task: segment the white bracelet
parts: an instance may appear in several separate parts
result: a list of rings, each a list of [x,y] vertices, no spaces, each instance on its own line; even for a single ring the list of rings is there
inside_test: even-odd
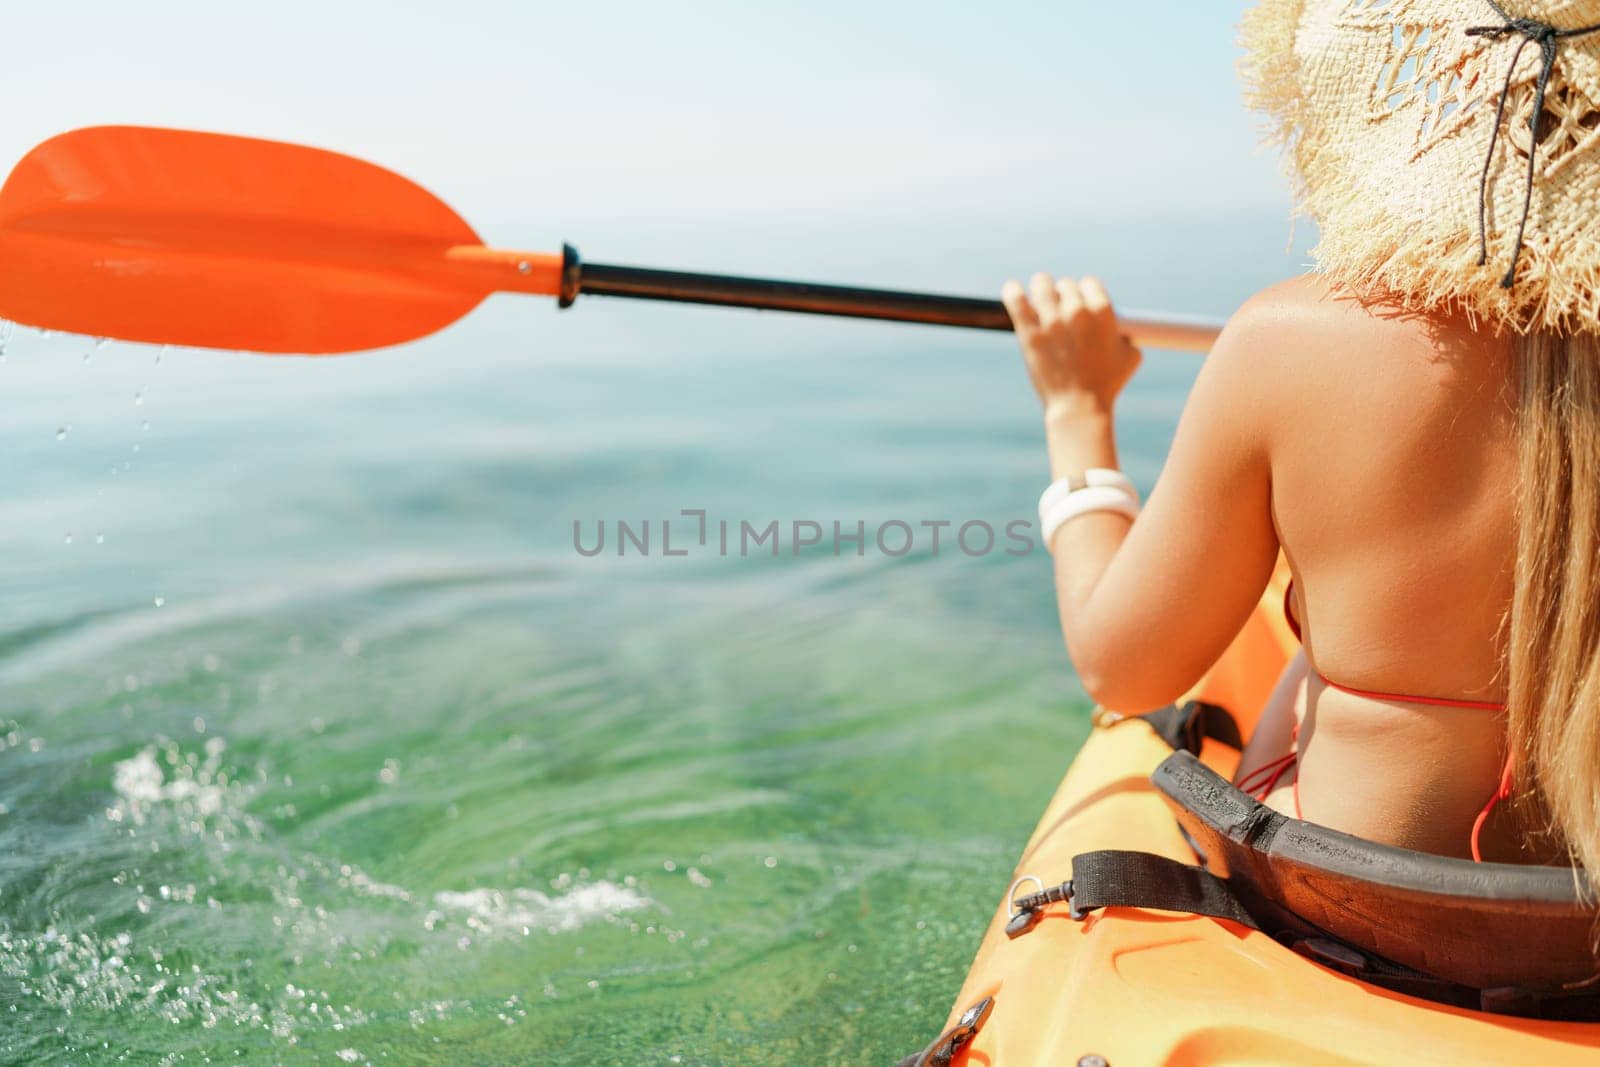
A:
[[[1078,490],[1088,487],[1108,487],[1121,489],[1138,502],[1139,495],[1132,481],[1122,471],[1105,468],[1089,468],[1081,474],[1059,479],[1046,488],[1039,501],[1039,509],[1041,516],[1057,501]]]
[[[1048,551],[1061,526],[1072,519],[1091,512],[1108,511],[1124,515],[1131,520],[1136,518],[1139,512],[1139,505],[1135,496],[1119,486],[1099,485],[1072,490],[1050,501],[1047,507],[1041,500],[1040,520],[1043,542]]]

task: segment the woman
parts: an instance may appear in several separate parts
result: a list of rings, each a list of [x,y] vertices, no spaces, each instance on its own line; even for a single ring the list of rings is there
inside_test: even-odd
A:
[[[1247,15],[1243,35],[1254,102],[1276,116],[1306,210],[1321,227],[1317,272],[1256,295],[1232,319],[1198,377],[1161,480],[1139,516],[1116,475],[1112,405],[1141,358],[1119,331],[1107,292],[1095,279],[1009,283],[1004,292],[1043,411],[1053,479],[1040,510],[1050,534],[1064,636],[1082,682],[1100,705],[1134,713],[1167,704],[1202,676],[1256,605],[1282,551],[1295,579],[1286,608],[1304,643],[1242,759],[1240,783],[1278,809],[1377,841],[1434,853],[1527,863],[1565,860],[1600,869],[1600,211],[1600,0],[1517,0],[1517,9],[1485,0],[1269,0]]]

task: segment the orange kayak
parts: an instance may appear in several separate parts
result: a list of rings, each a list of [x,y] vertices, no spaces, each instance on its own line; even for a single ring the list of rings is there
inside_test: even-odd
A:
[[[1445,1006],[1365,984],[1296,953],[1265,934],[1219,919],[1128,907],[1111,907],[1076,922],[1065,904],[1051,905],[1027,937],[1007,938],[1010,899],[1002,899],[953,1008],[948,1026],[988,998],[977,1033],[952,1062],[973,1067],[1202,1065],[1507,1064],[1600,1064],[1600,1025],[1513,1017]],[[1137,720],[1102,716],[1035,829],[1013,876],[1054,884],[1070,877],[1072,856],[1100,849],[1140,850],[1193,864],[1197,859],[1149,777],[1171,748]],[[1281,621],[1282,575],[1258,610],[1194,697],[1232,708],[1246,737],[1252,725],[1241,713],[1261,707],[1295,643]],[[1208,740],[1201,758],[1221,774],[1231,775],[1238,753]]]

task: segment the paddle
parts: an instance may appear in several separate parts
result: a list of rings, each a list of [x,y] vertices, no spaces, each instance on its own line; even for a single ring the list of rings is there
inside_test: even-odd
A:
[[[556,297],[564,308],[586,293],[1006,330],[1011,326],[1000,302],[988,300],[583,263],[569,246],[558,254],[491,250],[449,206],[402,176],[352,157],[304,146],[226,135],[143,127],[95,127],[65,133],[36,146],[13,170],[0,193],[0,317],[43,328],[134,341],[262,352],[333,353],[392,346],[434,332],[462,317],[492,292],[509,291]],[[1205,351],[1220,327],[1207,319],[1123,316],[1124,329],[1138,344]]]

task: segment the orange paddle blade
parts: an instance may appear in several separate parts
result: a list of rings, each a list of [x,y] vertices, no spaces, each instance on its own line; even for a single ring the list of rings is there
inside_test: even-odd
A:
[[[434,332],[470,311],[491,291],[506,290],[558,295],[562,256],[490,250],[450,207],[419,186],[390,171],[338,153],[295,145],[226,135],[141,127],[97,127],[65,133],[39,145],[16,165],[0,192],[0,317],[39,327],[135,341],[266,352],[335,353],[393,345]]]

